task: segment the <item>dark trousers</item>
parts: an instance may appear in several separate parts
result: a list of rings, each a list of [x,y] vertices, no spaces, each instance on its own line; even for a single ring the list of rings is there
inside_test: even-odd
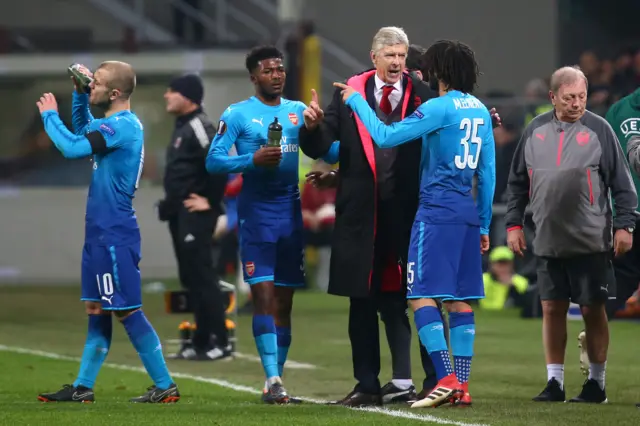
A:
[[[393,379],[411,379],[411,370],[410,355],[412,332],[407,312],[406,291],[382,292],[382,273],[395,249],[392,242],[391,233],[394,228],[382,210],[378,218],[379,227],[376,234],[370,296],[366,298],[351,298],[349,313],[349,334],[351,345],[354,376],[357,381],[356,390],[367,394],[378,394],[381,388],[379,379],[380,363],[379,323],[378,312],[384,324],[392,359]],[[420,345],[422,365],[425,372],[423,387],[431,389],[437,381],[432,360],[422,345]]]
[[[178,266],[179,277],[182,287],[189,291],[197,328],[193,336],[193,345],[196,350],[210,350],[213,344],[212,337],[215,336],[215,344],[224,348],[228,343],[228,335],[225,324],[225,314],[222,294],[220,289],[216,265],[220,250],[213,244],[212,237],[216,216],[211,212],[202,212],[190,213],[182,207],[175,216],[169,219],[169,227]]]

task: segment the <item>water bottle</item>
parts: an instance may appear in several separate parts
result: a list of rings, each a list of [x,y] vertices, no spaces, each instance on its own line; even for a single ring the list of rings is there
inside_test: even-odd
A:
[[[280,147],[281,145],[282,132],[283,128],[279,122],[277,117],[275,117],[273,122],[268,126],[267,142],[267,146],[272,147]]]
[[[67,70],[69,75],[74,78],[78,87],[78,92],[90,94],[90,85],[93,81],[93,78],[80,71],[82,65],[77,63],[73,63]]]

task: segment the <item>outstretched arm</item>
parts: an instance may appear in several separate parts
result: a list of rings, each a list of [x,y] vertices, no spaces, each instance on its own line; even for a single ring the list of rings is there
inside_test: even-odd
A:
[[[383,148],[392,147],[406,143],[433,132],[441,128],[444,120],[445,112],[441,102],[437,102],[437,98],[423,104],[410,116],[399,122],[387,125],[380,121],[365,99],[359,93],[355,92],[347,99],[346,103],[357,115],[364,125],[377,145]]]

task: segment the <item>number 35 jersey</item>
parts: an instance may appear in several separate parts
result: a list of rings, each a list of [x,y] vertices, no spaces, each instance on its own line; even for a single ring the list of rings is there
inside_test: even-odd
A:
[[[445,95],[428,101],[423,107],[427,107],[422,120],[432,119],[441,122],[436,131],[423,135],[420,183],[420,202],[416,219],[426,223],[462,223],[489,228],[495,185],[495,146],[491,118],[487,108],[474,96],[456,91],[451,91]],[[474,200],[473,192],[474,178],[476,174],[479,182],[477,208]]]

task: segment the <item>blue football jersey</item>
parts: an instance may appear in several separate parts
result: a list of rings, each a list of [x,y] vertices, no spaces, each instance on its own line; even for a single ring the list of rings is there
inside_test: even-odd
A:
[[[304,124],[302,114],[306,106],[301,102],[282,99],[280,105],[274,106],[266,105],[254,96],[242,102],[230,105],[221,116],[217,133],[212,142],[206,161],[207,170],[211,173],[243,173],[243,185],[238,200],[238,215],[241,220],[251,216],[265,218],[272,217],[276,218],[291,217],[299,207],[299,181],[298,170],[299,166],[298,139],[299,128]],[[270,168],[254,166],[253,154],[267,143],[268,126],[276,116],[283,129],[281,142],[282,158],[279,166]],[[230,155],[230,150],[235,145],[237,155]]]
[[[93,173],[87,199],[85,225],[85,242],[106,245],[119,245],[132,243],[141,240],[133,203],[133,199],[142,173],[144,159],[143,126],[135,114],[129,110],[120,111],[108,117],[96,119],[89,112],[88,95],[73,93],[73,125],[75,135],[68,131],[56,113],[50,111],[43,113],[45,129],[58,149],[68,158],[79,158],[93,156]],[[98,131],[103,137],[106,144],[97,153],[85,135]]]
[[[346,104],[351,107],[362,121],[377,145],[381,147],[392,147],[422,137],[422,153],[420,179],[420,202],[416,220],[428,223],[464,223],[481,227],[481,234],[488,234],[492,215],[492,206],[495,188],[495,146],[490,114],[485,105],[474,96],[457,91],[451,91],[443,96],[429,100],[403,121],[387,126],[379,120],[366,101],[359,94],[351,95]],[[472,194],[474,176],[478,177],[477,207]]]

